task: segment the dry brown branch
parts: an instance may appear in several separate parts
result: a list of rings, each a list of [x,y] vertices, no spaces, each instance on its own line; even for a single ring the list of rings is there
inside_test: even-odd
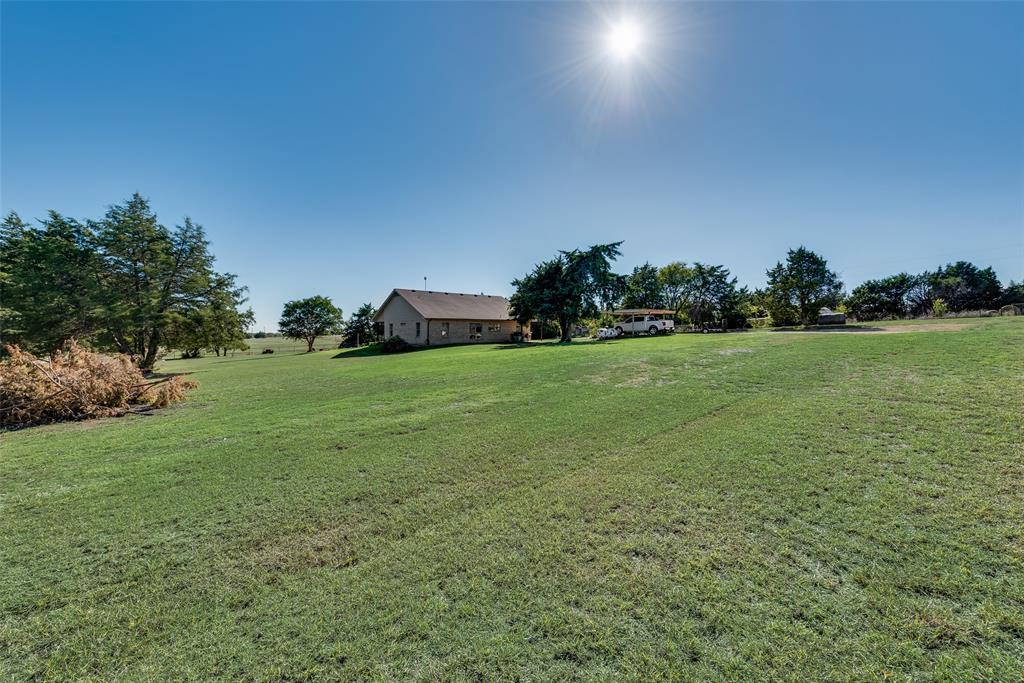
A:
[[[151,382],[146,380],[139,369],[128,356],[99,354],[83,349],[73,340],[47,360],[38,358],[13,345],[5,347],[10,357],[0,363],[0,428],[14,428],[49,422],[122,415],[140,406],[164,407],[184,399],[186,390],[198,387],[197,383],[174,376]]]

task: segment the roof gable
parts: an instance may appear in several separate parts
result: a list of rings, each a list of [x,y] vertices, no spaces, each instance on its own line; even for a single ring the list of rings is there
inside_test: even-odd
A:
[[[508,300],[502,296],[403,289],[395,289],[378,310],[375,320],[379,318],[380,314],[388,305],[395,296],[400,296],[425,319],[506,320],[513,319],[509,313]]]

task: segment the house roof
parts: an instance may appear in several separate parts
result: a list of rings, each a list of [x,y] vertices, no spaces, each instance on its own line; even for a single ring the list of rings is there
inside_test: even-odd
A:
[[[420,314],[426,319],[485,320],[508,320],[513,318],[509,312],[509,303],[506,298],[494,295],[458,293],[403,289],[394,289],[379,309],[374,319],[376,320],[394,297],[400,296]]]

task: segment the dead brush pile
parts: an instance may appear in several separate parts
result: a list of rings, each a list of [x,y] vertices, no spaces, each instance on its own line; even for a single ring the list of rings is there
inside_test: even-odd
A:
[[[10,357],[0,362],[0,429],[11,429],[51,422],[123,415],[141,408],[161,408],[183,400],[188,389],[196,388],[198,383],[175,376],[154,382],[147,381],[138,367],[126,355],[107,355],[88,351],[72,341],[48,360],[39,358],[14,346],[4,346]]]

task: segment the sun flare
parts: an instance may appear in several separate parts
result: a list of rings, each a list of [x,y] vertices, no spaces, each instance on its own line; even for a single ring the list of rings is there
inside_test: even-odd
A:
[[[610,55],[620,61],[627,61],[636,55],[644,41],[644,33],[641,25],[631,19],[622,19],[610,28],[606,41],[606,46]]]

